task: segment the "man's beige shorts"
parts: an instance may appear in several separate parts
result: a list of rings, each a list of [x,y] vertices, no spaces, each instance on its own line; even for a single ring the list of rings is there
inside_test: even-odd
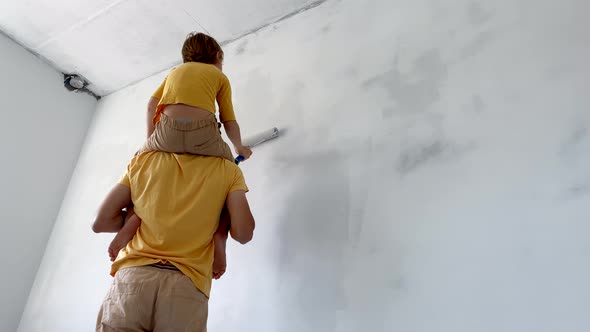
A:
[[[160,120],[156,125],[153,134],[149,137],[144,145],[138,153],[149,151],[161,151],[175,153],[184,153],[208,156],[213,156],[225,158],[233,162],[234,160],[230,147],[223,140],[220,133],[218,124],[213,113],[209,119],[199,120],[181,120],[172,118],[162,113]]]
[[[191,280],[179,271],[165,269],[149,266],[123,268],[116,273],[112,285],[102,305],[98,316],[96,328],[96,332],[127,331],[152,331],[156,332],[177,331],[206,332],[208,309],[208,298],[195,287]]]

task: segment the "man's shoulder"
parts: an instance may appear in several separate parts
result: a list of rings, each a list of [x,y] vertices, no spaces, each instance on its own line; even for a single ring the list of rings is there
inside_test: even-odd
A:
[[[230,189],[237,186],[246,188],[245,181],[242,171],[235,163],[223,158],[185,154],[176,154],[165,152],[153,151],[155,152],[145,152],[133,158],[128,169],[128,175],[131,179],[135,179],[135,183],[142,186],[151,183],[152,186],[163,185],[169,186],[172,185],[200,190],[205,187],[210,186]],[[156,181],[151,181],[155,179],[161,179]]]
[[[240,167],[233,162],[228,160],[224,158],[214,157],[209,157],[203,156],[198,160],[204,164],[195,163],[197,168],[204,166],[209,169],[209,176],[215,176],[223,178],[227,181],[233,182],[237,178],[243,177]],[[210,168],[206,167],[210,165]]]
[[[157,151],[148,152],[136,157],[136,163],[141,164],[157,164],[160,168],[173,167],[180,170],[179,165],[182,169],[189,170],[198,170],[223,171],[232,173],[241,172],[240,168],[235,163],[224,158],[217,157],[186,154],[179,154]]]
[[[228,159],[218,157],[202,156],[201,160],[205,163],[217,166],[224,170],[224,171],[232,173],[240,173],[241,175],[241,169],[233,161],[229,161]]]
[[[130,163],[131,166],[138,165],[152,164],[157,163],[159,167],[164,167],[176,165],[176,166],[181,165],[185,167],[190,167],[201,168],[205,166],[217,167],[236,172],[241,172],[240,168],[234,162],[224,158],[217,157],[186,154],[177,154],[168,152],[156,151],[151,151],[147,152],[144,152],[133,157]]]

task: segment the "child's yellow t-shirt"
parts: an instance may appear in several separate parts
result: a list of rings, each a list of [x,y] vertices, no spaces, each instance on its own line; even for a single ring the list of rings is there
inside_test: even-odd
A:
[[[228,79],[226,75],[214,65],[196,62],[187,62],[173,69],[153,94],[153,97],[160,99],[153,121],[154,125],[158,122],[165,105],[183,104],[207,110],[214,114],[216,110],[215,105],[216,99],[219,106],[220,120],[224,122],[236,120],[231,99],[231,87]]]
[[[243,175],[239,167],[226,159],[184,154],[175,154],[163,152],[147,152],[134,157],[128,166],[127,171],[119,182],[124,185],[130,187],[134,211],[142,221],[140,226],[132,240],[121,250],[111,268],[111,276],[123,268],[147,265],[160,262],[173,264],[184,274],[189,277],[197,288],[208,297],[210,292],[212,279],[212,267],[214,255],[213,236],[217,229],[221,212],[229,192],[241,190],[248,191]]]

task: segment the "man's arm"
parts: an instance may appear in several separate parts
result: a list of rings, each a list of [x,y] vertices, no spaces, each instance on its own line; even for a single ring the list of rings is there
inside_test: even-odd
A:
[[[156,97],[151,97],[148,102],[147,109],[147,137],[150,137],[153,132],[155,128],[153,121],[159,102],[159,99],[155,98]]]
[[[114,233],[119,231],[122,227],[124,223],[125,213],[121,210],[131,204],[131,193],[130,188],[122,184],[117,184],[105,198],[99,210],[96,218],[92,226],[92,229],[95,233],[108,232]]]
[[[233,239],[242,244],[245,244],[252,239],[255,226],[255,222],[251,212],[249,206],[246,196],[246,192],[243,190],[237,190],[228,194],[226,201],[226,206],[230,216],[231,221],[230,234]]]

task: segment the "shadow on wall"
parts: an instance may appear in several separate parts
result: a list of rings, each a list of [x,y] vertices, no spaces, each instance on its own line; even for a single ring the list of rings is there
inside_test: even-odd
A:
[[[292,160],[280,170],[282,174],[291,174],[294,180],[292,194],[286,196],[287,206],[280,217],[281,225],[278,234],[278,244],[280,275],[282,276],[281,293],[285,295],[281,301],[286,302],[277,310],[286,310],[278,315],[285,324],[289,324],[289,330],[314,331],[332,331],[337,325],[337,311],[347,306],[345,294],[341,284],[345,266],[344,258],[345,250],[348,245],[349,181],[344,157],[340,152],[333,151],[305,155]]]
[[[362,83],[362,87],[367,90],[379,86],[383,88],[388,92],[389,96],[396,104],[396,111],[403,114],[408,113],[428,111],[429,106],[439,99],[439,88],[447,77],[447,67],[437,50],[430,50],[416,59],[412,66],[412,72],[405,74],[400,71],[397,59],[394,59],[393,68],[383,74],[369,79]],[[384,117],[390,117],[394,110],[384,111]]]

